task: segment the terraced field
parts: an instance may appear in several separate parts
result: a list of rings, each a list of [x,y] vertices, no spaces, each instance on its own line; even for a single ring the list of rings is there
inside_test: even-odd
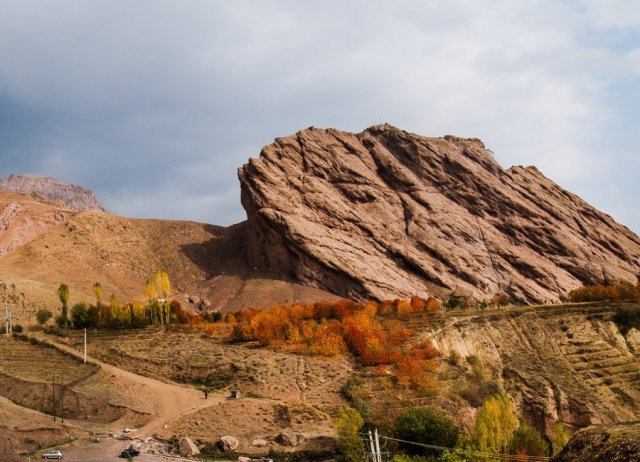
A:
[[[55,375],[58,384],[63,380],[65,384],[77,383],[91,376],[97,371],[97,366],[86,364],[76,358],[49,347],[41,345],[34,345],[28,342],[4,336],[0,340],[0,372],[26,381],[50,383]]]

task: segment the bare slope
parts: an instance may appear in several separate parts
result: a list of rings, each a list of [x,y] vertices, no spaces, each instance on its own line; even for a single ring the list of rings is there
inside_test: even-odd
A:
[[[32,314],[39,305],[58,306],[55,289],[62,281],[71,288],[71,303],[93,300],[92,285],[99,281],[104,289],[104,298],[114,294],[120,302],[143,298],[144,283],[157,270],[163,268],[169,272],[176,292],[185,303],[189,295],[192,300],[205,299],[210,303],[210,308],[238,309],[244,306],[264,307],[271,304],[331,297],[328,293],[312,288],[303,287],[277,278],[265,271],[257,271],[245,264],[243,246],[244,224],[226,228],[186,221],[143,220],[120,217],[101,211],[87,211],[75,213],[40,202],[33,198],[12,193],[0,193],[0,208],[3,203],[20,213],[9,220],[9,228],[0,231],[0,241],[20,241],[21,245],[0,258],[0,301],[8,300],[18,318]],[[20,303],[23,293],[29,303]],[[49,219],[52,213],[59,221]]]
[[[502,291],[533,301],[554,300],[584,282],[620,278],[634,281],[640,269],[640,237],[546,178],[534,167],[502,169],[478,139],[426,138],[386,125],[373,127],[357,134],[330,129],[308,129],[277,140],[263,149],[259,159],[252,159],[238,171],[242,189],[242,203],[248,213],[248,259],[253,266],[273,270],[284,276],[349,297],[390,299],[400,296],[435,294],[443,298],[455,293],[486,299]]]

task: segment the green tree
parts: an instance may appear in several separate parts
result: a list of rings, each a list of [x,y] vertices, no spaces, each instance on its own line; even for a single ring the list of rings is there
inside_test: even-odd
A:
[[[99,282],[95,282],[93,286],[93,291],[95,295],[96,299],[96,305],[99,309],[101,305],[101,297],[103,292],[103,288]]]
[[[459,430],[453,422],[446,416],[430,409],[412,407],[403,412],[396,418],[394,434],[399,439],[430,445],[436,445],[448,447],[454,447],[458,440]],[[407,453],[416,454],[422,454],[427,455],[440,453],[429,449],[414,445],[401,445]]]
[[[53,314],[51,311],[45,308],[42,308],[37,311],[36,316],[37,322],[42,326],[45,324],[52,318]]]
[[[71,312],[71,316],[73,327],[76,329],[82,329],[88,327],[89,321],[89,317],[88,308],[85,303],[77,303],[72,306]]]
[[[476,450],[468,436],[461,433],[454,449],[442,453],[438,460],[440,462],[474,462],[478,460],[477,456],[475,454]]]
[[[536,429],[523,422],[521,422],[517,430],[513,433],[509,448],[510,453],[519,455],[536,456],[547,456],[549,453],[549,445],[547,443]]]
[[[512,436],[517,427],[518,423],[512,402],[509,396],[505,394],[498,394],[486,399],[476,414],[475,423],[475,442],[478,449],[483,452],[506,453]]]
[[[552,428],[552,438],[553,454],[555,455],[569,442],[570,436],[569,432],[567,428],[561,421],[557,420],[554,424]]]
[[[346,461],[351,462],[361,461],[365,459],[364,446],[363,442],[358,433],[362,427],[364,422],[357,410],[348,406],[341,408],[336,419],[336,426],[338,437],[338,446]]]
[[[62,282],[57,290],[58,297],[62,305],[61,308],[61,319],[64,324],[65,329],[68,323],[68,303],[70,295],[69,287]]]

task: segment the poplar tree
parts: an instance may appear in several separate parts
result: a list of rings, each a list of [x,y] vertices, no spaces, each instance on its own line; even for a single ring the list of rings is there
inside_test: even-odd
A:
[[[66,330],[68,323],[68,303],[70,295],[69,287],[62,282],[57,290],[58,297],[62,305],[61,308],[61,314],[64,321],[64,326]]]

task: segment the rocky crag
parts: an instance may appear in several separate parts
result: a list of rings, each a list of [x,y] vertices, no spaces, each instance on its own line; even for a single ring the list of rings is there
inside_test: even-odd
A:
[[[553,458],[553,462],[591,462],[596,461],[619,462],[635,462],[640,461],[640,421],[635,423],[611,425],[585,428],[576,433],[560,454]]]
[[[6,177],[0,178],[0,191],[9,191],[27,195],[37,195],[45,198],[51,201],[61,203],[67,207],[77,211],[88,210],[104,210],[100,203],[93,192],[80,186],[67,183],[51,177],[29,174],[25,175],[10,175]]]
[[[581,284],[614,279],[635,280],[640,268],[640,237],[551,181],[534,167],[501,168],[480,140],[454,137],[426,138],[387,125],[375,126],[357,134],[330,129],[307,129],[287,137],[279,138],[238,170],[242,203],[247,213],[247,253],[250,265],[276,272],[282,276],[348,297],[388,299],[413,295],[435,295],[442,298],[458,295],[487,299],[501,292],[530,302],[557,300]]]

